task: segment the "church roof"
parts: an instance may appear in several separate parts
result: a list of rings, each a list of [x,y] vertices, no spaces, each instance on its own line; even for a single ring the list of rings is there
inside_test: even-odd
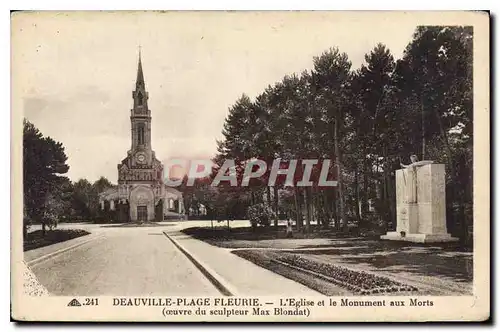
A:
[[[172,187],[170,187],[166,185],[165,186],[165,190],[168,192],[172,193],[176,195],[182,195],[182,193],[178,190]]]
[[[114,187],[111,187],[102,192],[98,194],[99,198],[102,199],[107,200],[114,199],[118,198],[118,188]]]
[[[112,187],[98,194],[99,198],[102,200],[106,200],[117,199],[119,195],[118,194],[118,188],[116,187]],[[180,198],[182,197],[182,192],[172,187],[165,186],[165,191],[170,193]]]

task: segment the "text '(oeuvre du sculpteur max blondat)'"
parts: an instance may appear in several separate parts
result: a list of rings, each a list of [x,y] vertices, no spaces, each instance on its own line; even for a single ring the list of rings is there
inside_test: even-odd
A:
[[[401,240],[415,242],[440,242],[457,241],[447,232],[446,223],[446,203],[445,180],[445,164],[437,164],[429,160],[418,161],[416,154],[410,157],[411,163],[407,165],[401,163],[402,169],[396,170],[396,196],[397,226],[395,232],[389,232],[385,235],[381,236],[381,239],[394,240]]]

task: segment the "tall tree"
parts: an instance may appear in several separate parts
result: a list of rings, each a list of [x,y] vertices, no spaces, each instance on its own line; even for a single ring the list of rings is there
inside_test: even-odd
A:
[[[351,95],[350,122],[353,144],[348,145],[346,149],[351,157],[349,161],[353,165],[355,188],[355,201],[358,220],[366,221],[368,206],[368,199],[373,197],[376,191],[373,186],[381,177],[373,172],[374,165],[382,164],[383,172],[382,176],[384,199],[379,206],[391,206],[390,210],[395,209],[388,194],[393,188],[387,188],[392,165],[390,153],[390,146],[394,144],[393,131],[399,127],[393,122],[395,108],[388,105],[393,88],[392,77],[395,66],[394,58],[384,44],[379,43],[371,52],[365,55],[366,64],[362,65],[360,69],[354,73],[350,91]],[[384,220],[392,217],[390,213],[381,213]],[[362,173],[363,189],[359,188],[361,181],[359,174]],[[361,164],[361,170],[357,167]]]
[[[345,212],[345,208],[343,190],[343,169],[342,167],[341,142],[343,135],[345,115],[349,107],[348,100],[347,90],[350,83],[350,72],[351,64],[346,53],[341,53],[338,48],[331,48],[320,56],[313,59],[316,82],[318,85],[318,92],[320,95],[320,105],[322,106],[324,118],[331,129],[331,133],[329,142],[333,142],[333,146],[330,147],[331,154],[335,159],[338,185],[337,189],[339,206],[339,215],[336,221],[337,226],[340,227],[340,219],[343,223],[344,231],[347,231],[347,220]]]
[[[94,189],[97,194],[104,192],[105,190],[113,187],[112,183],[106,178],[107,177],[102,176],[97,180],[95,181],[93,185]]]
[[[93,186],[88,180],[84,179],[80,179],[73,184],[73,208],[77,217],[84,219],[89,220],[93,219],[97,214],[97,194]]]
[[[24,203],[27,219],[42,223],[44,233],[46,220],[44,217],[48,206],[55,205],[52,204],[57,197],[58,188],[65,182],[65,178],[60,175],[68,173],[69,167],[66,163],[67,159],[62,143],[54,141],[51,137],[44,137],[42,133],[32,123],[25,119],[23,123],[23,183]],[[25,231],[27,225],[24,225]]]

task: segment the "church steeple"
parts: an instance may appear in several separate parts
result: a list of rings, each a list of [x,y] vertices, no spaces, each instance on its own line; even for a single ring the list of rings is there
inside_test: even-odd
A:
[[[139,56],[135,89],[132,93],[133,99],[134,100],[133,107],[131,111],[132,141],[132,150],[134,151],[138,149],[145,151],[151,150],[151,112],[148,107],[148,100],[149,96],[146,90],[142,65],[141,52],[139,47]],[[151,158],[147,159],[151,161]]]
[[[143,73],[141,57],[141,49],[139,45],[139,55],[138,66],[136,83],[136,87],[145,87],[145,85]]]
[[[139,55],[137,73],[136,84],[135,91],[133,91],[134,106],[133,113],[143,115],[149,116],[149,112],[147,104],[148,94],[146,90],[143,71],[142,64],[141,54],[141,50],[139,47]]]

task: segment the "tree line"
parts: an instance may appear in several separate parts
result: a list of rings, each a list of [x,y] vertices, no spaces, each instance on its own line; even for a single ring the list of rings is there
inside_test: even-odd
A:
[[[23,197],[24,201],[23,228],[25,235],[30,224],[42,224],[44,233],[47,227],[51,229],[59,222],[70,221],[93,221],[105,218],[99,208],[98,194],[113,186],[104,176],[92,183],[83,178],[73,183],[65,174],[69,171],[66,154],[62,143],[42,134],[34,124],[25,119],[23,123]]]
[[[311,220],[315,219],[325,226],[333,224],[339,231],[347,231],[350,221],[354,220],[363,228],[394,228],[396,223],[395,170],[400,168],[400,162],[409,163],[409,156],[415,154],[422,160],[432,160],[446,165],[446,200],[448,231],[467,240],[472,222],[472,182],[473,162],[472,145],[473,139],[472,50],[473,32],[471,27],[451,26],[423,26],[417,28],[401,59],[395,60],[389,49],[380,43],[365,55],[365,63],[358,69],[353,70],[347,54],[334,47],[313,58],[313,69],[287,75],[280,81],[270,85],[253,100],[244,94],[230,107],[222,131],[223,139],[217,142],[219,151],[214,159],[217,170],[227,158],[235,159],[239,175],[247,161],[255,158],[271,160],[277,158],[284,160],[314,158],[331,159],[338,178],[338,186],[333,189],[306,187],[285,188],[279,185],[271,188],[264,184],[243,189],[227,188],[216,189],[226,196],[225,202],[233,206],[245,207],[265,203],[275,211],[275,224],[281,212],[297,221],[298,228],[308,232]],[[217,207],[213,196],[201,179],[199,188],[187,189],[186,200]]]

